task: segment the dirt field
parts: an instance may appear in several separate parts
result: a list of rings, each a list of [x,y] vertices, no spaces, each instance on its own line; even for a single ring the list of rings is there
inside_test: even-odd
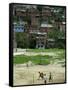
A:
[[[55,59],[55,61],[51,62],[49,63],[51,64],[45,65],[36,65],[30,61],[29,63],[28,61],[29,65],[28,68],[26,63],[20,64],[14,64],[13,70],[14,69],[13,75],[13,79],[14,83],[13,81],[14,86],[19,85],[24,85],[39,84],[45,84],[44,82],[46,79],[46,84],[50,83],[64,83],[65,81],[65,64],[64,66],[65,59],[61,60]],[[59,57],[56,55],[60,55],[58,54],[63,53],[58,50],[58,52],[52,52],[54,53],[50,52],[24,52],[26,51],[22,52],[16,52],[15,51],[14,56],[19,55],[33,56],[41,54],[39,55],[46,55],[53,56],[53,58]],[[44,73],[45,74],[47,75],[43,77],[45,78],[43,79],[40,78],[39,80],[39,72],[38,74],[39,71]],[[50,82],[49,79],[50,73],[51,72],[52,79]]]
[[[56,64],[42,65],[35,65],[27,67],[26,68],[25,64],[17,64],[19,65],[14,65],[14,75],[13,73],[14,77],[14,85],[24,85],[37,84],[44,84],[44,80],[40,79],[42,78],[38,79],[39,77],[39,72],[38,74],[39,71],[44,73],[45,75],[46,73],[46,82],[47,80],[46,84],[51,83],[61,83],[65,82],[65,68],[60,66],[62,65],[60,64]],[[52,79],[49,83],[49,75],[50,71],[52,75]]]

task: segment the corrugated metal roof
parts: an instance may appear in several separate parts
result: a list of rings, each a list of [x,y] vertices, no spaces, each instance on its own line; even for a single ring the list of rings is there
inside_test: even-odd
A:
[[[41,27],[54,27],[50,24],[41,24]]]
[[[44,35],[48,33],[40,32],[29,32],[31,33],[40,35]]]

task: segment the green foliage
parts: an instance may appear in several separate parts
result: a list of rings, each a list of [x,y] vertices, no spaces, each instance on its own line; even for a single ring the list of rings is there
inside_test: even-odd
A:
[[[55,52],[55,53],[59,51],[60,52],[64,52],[64,49],[52,48],[48,48],[50,49],[29,49],[26,51],[31,52],[37,52],[35,53],[42,52],[47,52],[45,53],[51,52],[49,53],[54,52]]]
[[[20,55],[16,56],[14,56],[14,64],[21,64],[26,62],[31,61],[36,64],[44,64],[45,65],[50,63],[50,60],[48,60],[52,58],[52,56],[45,55],[45,56],[40,55],[32,56]]]
[[[61,22],[65,19],[63,17],[61,17],[65,15],[65,8],[63,7],[54,7],[53,14],[54,19],[59,22]]]
[[[50,31],[48,33],[48,38],[53,38],[55,40],[59,38],[61,38],[65,37],[65,33],[62,31],[61,31],[55,27]]]
[[[29,44],[29,39],[28,41],[29,37],[28,39],[28,34],[24,32],[25,33],[21,32],[16,32],[15,35],[16,33],[16,37],[17,47],[20,48],[28,48]]]
[[[65,58],[65,50],[63,49],[58,49],[54,48],[56,49],[45,49],[45,52],[48,53],[48,52],[51,53],[51,52],[56,54],[56,56],[44,55],[45,56],[41,55],[32,56],[20,55],[14,56],[13,60],[14,64],[20,64],[27,63],[29,61],[33,62],[35,64],[40,65],[38,64],[43,65],[51,64],[50,63],[52,60],[53,64],[56,60],[59,61],[63,61]],[[38,52],[42,52],[38,49],[30,49],[31,52],[35,52],[37,51]],[[31,50],[32,50],[33,51],[31,51]],[[30,52],[29,51],[29,53],[30,53]]]
[[[37,36],[33,35],[28,38],[30,38],[29,41],[29,48],[36,48],[36,38],[35,37]]]
[[[18,19],[17,16],[14,16],[13,18],[14,22],[18,23]]]
[[[65,48],[65,33],[64,32],[59,30],[60,29],[54,28],[52,28],[54,29],[49,32],[48,33],[48,38],[50,38],[56,41],[53,43],[55,43],[55,47],[60,48]]]

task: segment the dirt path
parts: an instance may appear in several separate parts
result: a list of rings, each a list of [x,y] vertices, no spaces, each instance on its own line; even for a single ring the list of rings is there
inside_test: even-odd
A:
[[[49,52],[51,53],[47,52],[36,52],[38,53],[34,52],[17,52],[13,54],[15,55],[13,56],[19,55],[23,55],[30,56],[41,55],[45,55],[56,56],[56,53]]]
[[[19,65],[14,65],[14,85],[24,85],[37,84],[44,84],[44,80],[40,79],[39,81],[38,78],[39,74],[38,73],[39,71],[44,73],[45,75],[46,73],[47,83],[61,83],[65,82],[65,68],[64,67],[60,67],[62,66],[57,64],[57,65],[52,64],[48,65],[44,66],[46,65],[36,65],[28,67],[24,66],[22,65],[24,64],[17,64]],[[49,74],[51,71],[53,80],[49,82]]]

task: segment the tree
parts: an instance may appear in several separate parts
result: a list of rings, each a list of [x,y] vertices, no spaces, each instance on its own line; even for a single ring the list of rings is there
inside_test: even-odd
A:
[[[20,48],[28,48],[29,46],[29,40],[28,35],[29,37],[28,33],[23,32],[25,33],[21,32],[16,32],[16,37],[17,47]]]
[[[30,38],[29,43],[29,48],[36,48],[36,38],[34,37],[37,37],[33,34],[28,38]]]

